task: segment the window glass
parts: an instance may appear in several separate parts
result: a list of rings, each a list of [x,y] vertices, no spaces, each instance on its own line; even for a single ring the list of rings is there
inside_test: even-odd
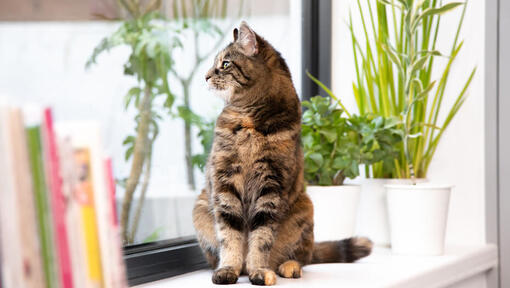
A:
[[[173,49],[173,67],[167,78],[170,90],[175,99],[171,109],[165,108],[165,97],[156,98],[152,104],[153,112],[160,115],[154,118],[159,128],[151,149],[150,171],[144,166],[131,202],[125,244],[135,244],[194,235],[191,214],[195,198],[203,188],[205,180],[201,167],[207,156],[204,152],[211,134],[212,122],[222,109],[223,103],[208,90],[203,76],[213,63],[214,55],[232,40],[232,29],[244,20],[260,35],[266,39],[283,55],[289,66],[299,96],[301,62],[301,12],[300,1],[282,0],[193,1],[163,1],[158,11],[168,19],[157,23],[172,30],[161,37],[177,37],[182,46]],[[126,181],[132,173],[134,156],[127,152],[136,133],[138,111],[132,102],[125,108],[128,91],[137,94],[133,87],[141,87],[136,78],[125,74],[125,64],[131,52],[128,46],[122,45],[100,54],[93,65],[86,69],[85,65],[102,39],[111,35],[123,24],[119,21],[96,20],[100,18],[127,17],[126,11],[108,6],[115,5],[116,1],[92,1],[86,14],[81,8],[61,6],[70,13],[56,9],[52,0],[40,1],[41,9],[29,8],[22,5],[13,8],[11,0],[0,3],[0,11],[11,9],[9,14],[0,13],[0,64],[0,101],[23,106],[33,104],[52,107],[57,122],[74,121],[95,121],[101,124],[104,153],[112,157],[117,187],[117,206],[119,218],[126,209],[124,204]],[[213,3],[222,9],[208,15],[204,12],[196,20],[201,22],[191,27],[182,26],[183,17],[188,20],[197,7],[204,10]],[[189,111],[195,113],[187,126],[183,119],[189,116]],[[66,20],[81,20],[72,23]]]

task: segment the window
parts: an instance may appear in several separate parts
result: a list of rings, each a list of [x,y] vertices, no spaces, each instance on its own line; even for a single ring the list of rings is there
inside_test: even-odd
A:
[[[280,51],[289,65],[298,95],[315,95],[319,92],[304,75],[306,69],[329,85],[330,33],[330,1],[257,0],[233,1],[164,1],[157,10],[165,16],[182,46],[174,48],[172,68],[167,78],[171,94],[175,99],[171,109],[165,106],[164,98],[156,99],[152,106],[159,131],[151,147],[150,164],[140,167],[142,171],[127,210],[125,201],[126,185],[133,168],[133,154],[130,150],[135,140],[138,111],[133,103],[125,103],[128,97],[142,97],[144,92],[132,88],[141,87],[135,78],[124,74],[124,67],[131,50],[125,45],[113,48],[97,57],[95,64],[85,69],[86,63],[101,40],[115,32],[122,24],[118,21],[105,21],[101,18],[122,18],[128,15],[115,1],[95,0],[88,5],[72,2],[63,4],[56,0],[39,0],[35,6],[29,1],[14,2],[9,0],[0,5],[0,44],[0,102],[6,99],[12,104],[23,106],[33,104],[52,107],[56,121],[95,121],[101,124],[103,143],[106,153],[113,158],[114,174],[117,181],[117,209],[121,220],[124,212],[129,218],[124,239],[130,284],[135,284],[158,279],[204,267],[205,263],[195,241],[191,213],[195,199],[204,185],[203,165],[206,158],[213,121],[222,109],[222,101],[208,91],[203,77],[212,64],[215,54],[232,40],[232,30],[242,19]],[[194,18],[200,23],[192,27],[175,24],[194,13],[199,13],[200,17]],[[206,2],[217,7],[204,7]],[[60,22],[77,19],[80,22]],[[309,24],[302,30],[303,21]]]

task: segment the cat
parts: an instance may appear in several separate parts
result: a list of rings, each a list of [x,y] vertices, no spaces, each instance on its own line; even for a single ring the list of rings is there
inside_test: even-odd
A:
[[[287,64],[281,56],[268,42],[258,35],[243,21],[238,29],[233,30],[233,41],[216,56],[213,67],[207,72],[205,79],[211,89],[224,99],[226,105],[216,121],[214,139],[206,170],[206,187],[198,197],[193,210],[193,220],[199,243],[210,266],[214,269],[212,282],[216,284],[235,284],[241,274],[247,274],[253,285],[275,285],[277,273],[284,278],[301,278],[302,266],[311,263],[352,262],[370,254],[373,244],[368,238],[355,237],[338,241],[314,243],[313,228],[313,206],[305,191],[303,168],[303,154],[300,140],[301,128],[301,108]]]

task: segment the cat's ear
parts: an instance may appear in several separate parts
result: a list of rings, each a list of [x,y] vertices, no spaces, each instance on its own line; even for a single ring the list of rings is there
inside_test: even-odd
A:
[[[240,45],[245,55],[249,56],[253,56],[257,54],[258,52],[258,45],[255,32],[249,27],[245,21],[242,21],[242,22],[239,28],[239,34],[237,38],[237,41]],[[236,38],[235,36],[233,37]],[[235,34],[235,30],[234,33]]]
[[[233,33],[234,42],[237,41],[238,37],[238,29],[236,28],[234,28]]]

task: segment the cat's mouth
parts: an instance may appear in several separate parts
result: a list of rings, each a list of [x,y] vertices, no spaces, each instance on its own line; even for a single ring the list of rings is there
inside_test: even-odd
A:
[[[221,98],[227,102],[230,102],[232,96],[234,91],[233,87],[227,86],[220,87],[210,79],[207,80],[208,88],[208,89],[214,93],[217,97]]]

